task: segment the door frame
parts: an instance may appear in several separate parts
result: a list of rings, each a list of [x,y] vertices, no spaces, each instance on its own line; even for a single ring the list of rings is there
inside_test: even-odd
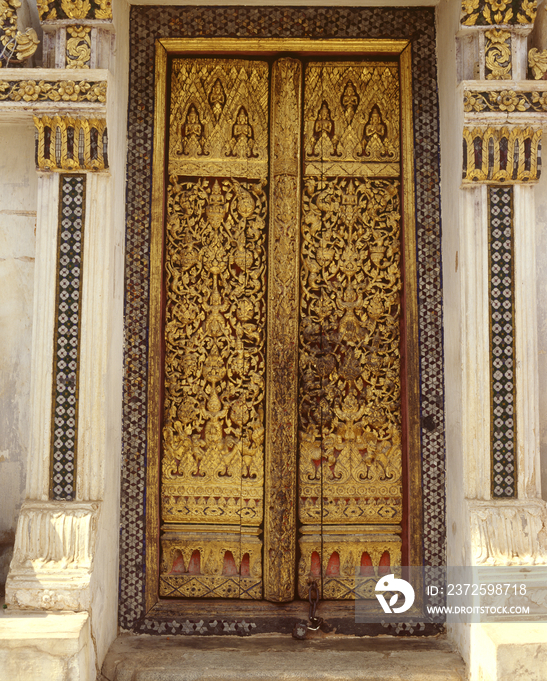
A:
[[[171,57],[187,55],[228,56],[236,58],[286,56],[300,57],[367,58],[398,57],[400,70],[402,217],[402,247],[404,329],[401,340],[402,358],[403,478],[406,482],[403,498],[403,543],[404,565],[423,565],[423,542],[420,423],[419,418],[418,316],[417,301],[415,199],[414,192],[414,141],[412,111],[412,62],[410,40],[377,39],[345,39],[331,40],[293,39],[235,39],[231,38],[195,39],[164,38],[156,40],[155,71],[155,103],[151,219],[148,397],[148,446],[146,508],[146,577],[145,588],[146,610],[197,612],[211,608],[203,606],[206,601],[160,599],[158,592],[160,556],[159,546],[160,536],[159,497],[161,470],[161,413],[163,301],[162,293],[165,192],[165,163],[168,123],[168,62]],[[215,600],[214,613],[220,610],[247,612],[253,605]],[[276,538],[263,533],[263,557],[268,555],[269,542],[274,543]],[[330,605],[333,616],[348,611],[348,604]],[[285,612],[301,612],[302,606],[297,603],[283,607]],[[265,601],[255,601],[255,610],[264,611]],[[264,525],[268,523],[268,506],[266,498]],[[265,470],[269,470],[268,450],[266,446]]]

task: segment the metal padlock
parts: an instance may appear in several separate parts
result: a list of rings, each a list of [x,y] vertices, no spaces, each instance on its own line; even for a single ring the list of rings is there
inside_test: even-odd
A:
[[[296,639],[300,640],[304,640],[306,636],[308,629],[308,625],[304,622],[298,622],[293,626],[292,636]]]

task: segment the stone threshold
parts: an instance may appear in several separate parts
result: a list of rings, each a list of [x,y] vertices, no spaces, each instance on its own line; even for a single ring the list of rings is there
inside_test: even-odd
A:
[[[299,642],[290,636],[260,634],[246,638],[218,636],[199,637],[134,635],[124,634],[113,643],[103,663],[101,681],[242,681],[365,681],[464,681],[466,677],[465,664],[460,656],[444,638],[399,638],[384,636],[369,638],[333,635]]]

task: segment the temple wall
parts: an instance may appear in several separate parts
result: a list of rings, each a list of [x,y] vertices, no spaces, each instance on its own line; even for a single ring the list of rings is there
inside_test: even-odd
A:
[[[18,515],[24,496],[29,437],[29,403],[35,248],[37,175],[34,167],[34,125],[3,124],[0,128],[0,240],[0,501],[0,588],[3,589],[11,558]]]

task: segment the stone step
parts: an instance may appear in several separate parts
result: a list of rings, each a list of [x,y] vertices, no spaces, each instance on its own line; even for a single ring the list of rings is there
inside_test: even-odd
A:
[[[367,638],[332,636],[312,640],[298,641],[289,636],[273,635],[257,635],[247,638],[218,636],[196,637],[138,636],[124,635],[117,638],[109,650],[102,669],[102,681],[361,681],[462,681],[466,678],[464,662],[447,641],[442,639],[377,637]]]

